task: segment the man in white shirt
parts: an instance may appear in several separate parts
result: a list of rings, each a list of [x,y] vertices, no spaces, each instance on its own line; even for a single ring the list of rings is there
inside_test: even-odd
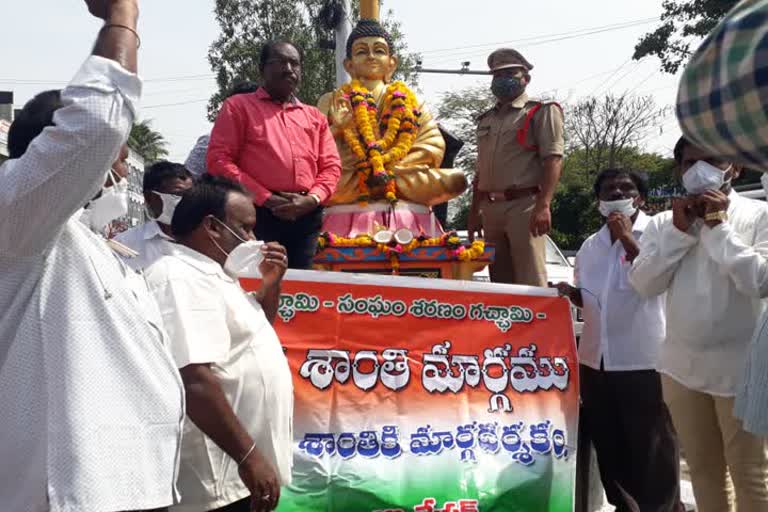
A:
[[[118,234],[114,239],[130,248],[138,254],[125,259],[126,263],[136,270],[144,270],[162,256],[171,253],[174,246],[171,231],[171,223],[174,211],[184,192],[193,186],[192,176],[184,165],[166,161],[160,161],[151,165],[146,171],[143,178],[143,191],[147,213],[150,217],[149,221]]]
[[[603,485],[609,502],[620,510],[631,510],[635,507],[648,512],[676,512],[683,509],[679,497],[679,449],[669,413],[663,400],[660,376],[655,370],[659,346],[665,335],[664,298],[658,295],[647,299],[638,295],[629,285],[628,276],[631,263],[639,253],[638,240],[651,219],[639,209],[645,204],[648,188],[645,176],[632,171],[609,169],[598,174],[594,187],[600,213],[607,219],[602,228],[586,240],[577,254],[575,268],[576,288],[564,283],[556,285],[561,293],[584,311],[584,326],[579,345],[581,400],[582,398],[581,429],[594,443]]]
[[[94,50],[67,88],[37,96],[26,105],[11,127],[9,138],[10,159],[0,167],[0,509],[10,511],[51,512],[150,510],[174,503],[176,468],[184,410],[182,383],[167,348],[159,314],[144,282],[122,264],[105,239],[80,221],[82,208],[90,202],[90,213],[104,220],[120,211],[121,194],[116,192],[125,152],[120,152],[135,117],[142,85],[136,74],[138,0],[86,1],[92,13],[105,20]]]
[[[182,502],[175,510],[183,512],[221,510],[228,512],[273,510],[277,506],[281,486],[291,482],[293,389],[288,363],[272,325],[278,307],[281,281],[287,266],[286,250],[276,243],[262,244],[253,238],[256,215],[252,196],[240,185],[224,179],[206,177],[185,194],[174,216],[172,227],[179,244],[173,255],[162,257],[146,271],[147,281],[158,303],[171,340],[171,348],[187,392],[187,418],[184,429],[179,480]],[[237,279],[244,273],[262,276],[262,287],[257,295],[244,293]]]
[[[702,512],[734,511],[733,488],[738,511],[768,512],[768,462],[765,439],[746,432],[733,413],[734,397],[745,368],[748,345],[763,308],[760,298],[768,295],[768,272],[756,262],[768,257],[768,210],[763,203],[740,197],[729,184],[739,175],[741,168],[712,155],[681,138],[675,149],[675,158],[687,196],[673,200],[673,211],[655,215],[642,236],[640,253],[630,272],[630,283],[642,295],[649,298],[666,292],[667,333],[660,353],[658,367],[663,376],[663,391],[689,467],[698,509]]]

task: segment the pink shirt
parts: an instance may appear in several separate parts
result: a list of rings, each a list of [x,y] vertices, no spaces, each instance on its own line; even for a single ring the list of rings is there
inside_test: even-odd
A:
[[[264,88],[260,88],[255,93],[236,95],[225,101],[215,123],[208,148],[207,163],[210,174],[227,177],[240,182],[253,193],[255,203],[260,206],[275,192],[311,193],[317,195],[323,203],[334,193],[341,174],[340,158],[326,118],[318,109],[298,102],[281,104],[273,100]]]

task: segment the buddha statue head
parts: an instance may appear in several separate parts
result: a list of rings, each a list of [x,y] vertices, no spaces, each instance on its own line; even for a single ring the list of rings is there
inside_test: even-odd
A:
[[[366,82],[389,82],[397,69],[398,59],[392,53],[393,44],[390,35],[378,21],[370,19],[361,19],[348,38],[346,48],[346,58],[343,65],[352,78]]]

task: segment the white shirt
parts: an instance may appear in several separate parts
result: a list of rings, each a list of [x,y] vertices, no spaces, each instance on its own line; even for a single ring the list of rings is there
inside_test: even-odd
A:
[[[658,369],[691,389],[719,396],[735,396],[744,371],[748,345],[763,308],[760,298],[768,295],[768,210],[764,203],[741,197],[735,192],[730,193],[729,219],[714,228],[709,228],[699,219],[686,234],[673,226],[672,212],[663,212],[652,218],[641,240],[641,251],[630,272],[630,283],[645,297],[667,292],[667,334],[660,353]]]
[[[144,270],[164,255],[169,255],[174,252],[175,244],[174,240],[163,232],[157,222],[152,220],[120,233],[114,239],[139,253],[136,257],[126,258],[123,260],[135,270]]]
[[[6,161],[0,169],[0,509],[11,511],[91,511],[106,512],[163,507],[172,504],[184,407],[182,382],[166,345],[159,314],[142,278],[126,267],[101,238],[79,222],[79,210],[102,188],[106,175],[133,123],[142,82],[112,61],[91,56],[62,95],[63,107],[54,114],[55,127],[46,127],[20,159]]]
[[[293,390],[291,372],[276,334],[256,299],[243,291],[238,282],[227,275],[219,264],[192,249],[179,245],[175,254],[161,258],[146,271],[147,282],[157,301],[170,338],[173,355],[179,368],[192,364],[209,363],[237,417],[254,440],[261,454],[272,462],[282,484],[286,485],[291,482]],[[228,456],[187,418],[184,427],[179,484],[182,500],[179,511],[195,511],[216,509],[237,501],[249,495],[238,474],[236,461]]]
[[[599,231],[588,238],[577,253],[575,266],[576,286],[582,289],[584,324],[579,346],[580,363],[599,370],[602,357],[606,371],[625,371],[655,369],[659,347],[665,336],[664,296],[660,295],[644,299],[631,287],[628,276],[631,264],[626,258],[626,253],[620,241],[612,243],[609,229],[605,224]],[[638,240],[651,219],[640,210],[632,227],[633,234]]]

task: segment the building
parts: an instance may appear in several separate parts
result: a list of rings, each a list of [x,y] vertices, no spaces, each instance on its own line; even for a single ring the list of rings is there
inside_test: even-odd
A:
[[[5,161],[9,157],[8,148],[8,134],[10,126],[10,122],[4,119],[0,119],[0,164]]]
[[[128,179],[128,212],[126,216],[113,222],[110,231],[110,236],[126,230],[138,225],[146,221],[145,207],[145,203],[143,195],[143,179],[145,167],[144,160],[137,152],[129,148],[129,155],[126,163],[129,169]]]
[[[14,117],[14,111],[13,106],[14,96],[13,92],[7,91],[0,91],[0,163],[9,158],[8,149],[8,132]]]

